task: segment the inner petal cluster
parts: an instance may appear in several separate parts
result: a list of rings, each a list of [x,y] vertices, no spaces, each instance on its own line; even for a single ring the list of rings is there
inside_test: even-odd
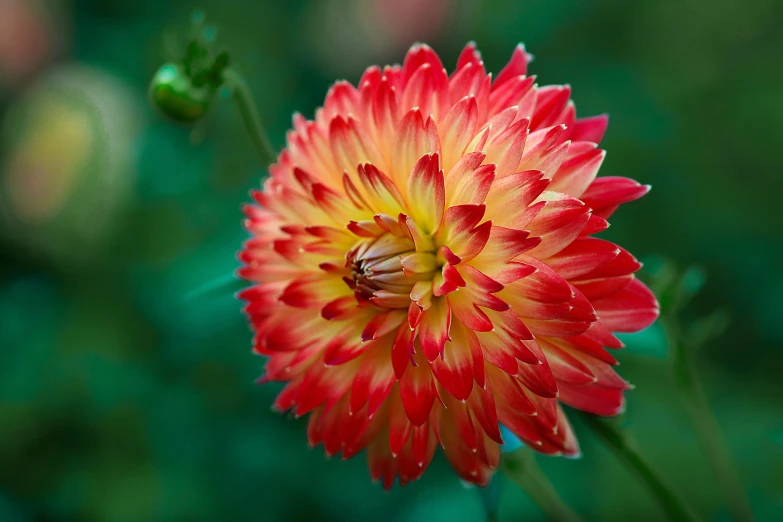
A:
[[[376,238],[361,240],[346,254],[346,266],[350,271],[350,275],[344,277],[345,282],[354,290],[357,301],[360,305],[375,305],[387,308],[407,308],[410,304],[410,293],[416,282],[431,280],[436,266],[436,258],[434,252],[416,252],[414,243],[409,237],[400,237],[386,233]]]

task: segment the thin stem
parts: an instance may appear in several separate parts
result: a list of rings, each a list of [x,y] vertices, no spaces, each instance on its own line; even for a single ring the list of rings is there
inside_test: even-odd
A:
[[[671,354],[674,377],[689,414],[695,433],[709,460],[734,520],[742,522],[753,522],[753,515],[745,492],[732,461],[724,439],[721,434],[720,427],[711,409],[705,392],[695,370],[691,351],[684,344],[682,331],[676,318],[672,315],[666,315],[660,319],[665,330]]]
[[[498,517],[497,513],[501,490],[501,482],[499,476],[494,476],[486,487],[478,487],[477,489],[485,509],[486,515],[486,522],[498,522]]]
[[[252,140],[255,149],[263,166],[266,167],[275,160],[276,155],[261,121],[257,108],[248,85],[242,76],[230,67],[223,71],[223,80],[233,87],[233,96],[237,103],[245,127]]]
[[[663,478],[637,450],[624,432],[622,432],[614,420],[584,413],[583,418],[587,424],[625,463],[629,467],[640,477],[650,491],[657,499],[670,520],[677,522],[691,522],[699,520],[690,509],[666,482]]]
[[[569,508],[560,497],[551,483],[537,464],[534,452],[524,447],[503,456],[503,468],[505,475],[526,492],[533,502],[538,505],[549,521],[556,522],[580,522],[580,517]]]

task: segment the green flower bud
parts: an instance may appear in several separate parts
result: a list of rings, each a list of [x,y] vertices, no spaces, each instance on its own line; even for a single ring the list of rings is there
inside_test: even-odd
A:
[[[187,74],[181,65],[169,63],[162,66],[153,77],[150,87],[150,98],[153,105],[162,113],[177,122],[187,124],[198,122],[208,113],[216,93],[216,87],[208,81],[199,86],[195,85],[192,78]]]

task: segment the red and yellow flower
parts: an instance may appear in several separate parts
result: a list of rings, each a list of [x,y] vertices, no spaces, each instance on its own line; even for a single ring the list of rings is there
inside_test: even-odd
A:
[[[596,177],[605,153],[597,147],[608,124],[605,116],[577,119],[568,86],[538,87],[526,71],[530,57],[520,45],[495,80],[488,74],[472,43],[460,55],[455,72],[449,76],[436,53],[425,44],[412,47],[401,66],[369,67],[356,87],[344,81],[334,84],[312,122],[296,114],[287,142],[262,190],[253,192],[256,204],[245,207],[250,238],[242,249],[240,276],[255,284],[241,293],[253,329],[255,352],[268,358],[262,380],[287,383],[274,404],[280,410],[309,416],[308,439],[311,445],[323,444],[327,454],[349,458],[365,448],[371,475],[389,488],[397,476],[402,485],[421,476],[439,444],[462,479],[485,485],[500,462],[500,422],[532,448],[546,454],[578,455],[578,443],[559,403],[601,415],[616,415],[623,408],[623,393],[630,386],[611,369],[616,361],[605,349],[623,347],[613,333],[637,331],[653,323],[659,312],[655,297],[634,275],[641,265],[627,250],[593,235],[606,229],[610,215],[622,204],[643,196],[650,188],[623,177]]]

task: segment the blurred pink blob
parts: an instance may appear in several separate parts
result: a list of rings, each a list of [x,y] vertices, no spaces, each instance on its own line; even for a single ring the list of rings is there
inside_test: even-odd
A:
[[[457,34],[462,24],[454,22],[466,10],[460,8],[461,0],[312,0],[312,9],[307,10],[305,22],[313,53],[328,74],[340,76],[353,74],[368,62],[383,62],[398,56],[414,42],[436,42],[448,33],[448,39],[463,39]]]
[[[372,20],[385,32],[393,46],[408,46],[415,41],[430,41],[437,36],[447,19],[451,9],[452,0],[373,0],[374,13],[376,20]]]
[[[28,78],[45,63],[50,54],[52,46],[52,38],[48,21],[37,2],[29,0],[0,0],[0,83],[15,84]]]

